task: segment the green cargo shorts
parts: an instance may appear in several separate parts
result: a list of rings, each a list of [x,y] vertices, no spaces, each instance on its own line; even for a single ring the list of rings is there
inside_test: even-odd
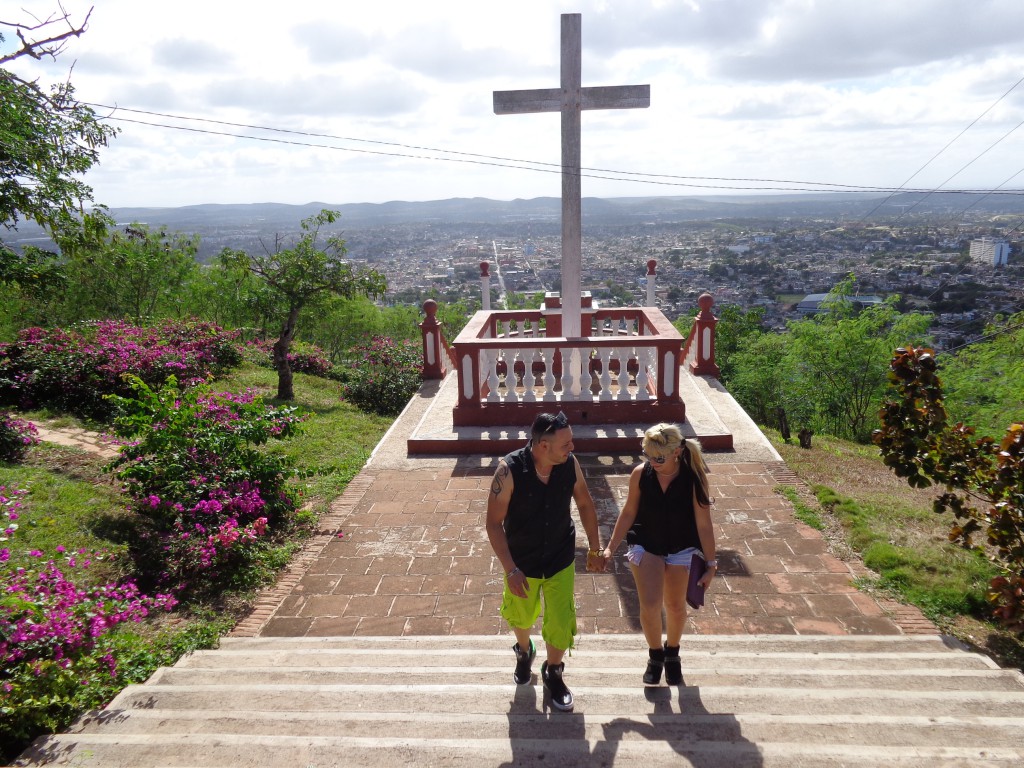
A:
[[[543,598],[542,638],[548,644],[560,650],[572,649],[577,630],[574,589],[575,563],[547,578],[527,578],[527,595],[524,599],[510,593],[506,578],[500,614],[512,628],[531,628],[541,613],[541,599]]]

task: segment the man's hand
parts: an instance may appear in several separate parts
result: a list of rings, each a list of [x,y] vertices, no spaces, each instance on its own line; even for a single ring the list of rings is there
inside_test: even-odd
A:
[[[603,552],[588,551],[586,567],[588,572],[603,572],[606,567],[606,559],[603,554]]]
[[[526,576],[517,568],[506,576],[508,587],[511,593],[517,597],[524,598],[527,596],[528,586]]]

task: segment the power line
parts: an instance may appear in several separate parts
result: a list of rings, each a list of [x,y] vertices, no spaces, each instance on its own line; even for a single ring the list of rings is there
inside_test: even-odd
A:
[[[916,171],[896,190],[863,217],[862,222],[891,200],[899,191],[905,191],[906,185],[922,172],[936,159],[941,155],[975,125],[996,106],[1012,92],[1024,82],[1024,76],[1006,90],[1002,95],[944,146],[937,152]],[[906,213],[904,210],[901,216]]]
[[[965,343],[943,351],[942,354],[948,354],[984,342],[1013,331],[1024,329],[1024,322],[1016,325],[1007,325],[970,342]]]
[[[1024,119],[1013,128],[1002,136],[950,176],[938,186],[940,188],[957,176],[978,160],[983,156],[993,149],[1000,143],[1024,124]],[[914,209],[930,196],[933,192],[930,192],[914,203],[910,210]]]
[[[548,173],[562,173],[562,165],[554,163],[368,139],[185,116],[92,103],[88,106],[115,111],[102,119],[175,130],[274,143],[420,160],[454,162]],[[632,181],[655,185],[738,191],[773,191],[834,193],[851,192],[895,193],[900,191],[927,194],[997,194],[1011,196],[1024,196],[1024,190],[987,190],[965,189],[932,190],[903,188],[895,190],[886,187],[823,182],[769,179],[671,175],[584,167],[579,170],[582,177],[617,181]],[[237,128],[321,139],[380,145],[414,151],[456,156],[448,157],[346,147],[242,134],[141,120],[118,116],[117,111],[190,122],[198,122]],[[726,182],[721,184],[701,183],[697,182]],[[750,186],[761,184],[774,186]]]

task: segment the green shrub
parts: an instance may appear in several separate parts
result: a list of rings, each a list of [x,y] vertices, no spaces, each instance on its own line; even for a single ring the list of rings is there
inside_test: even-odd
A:
[[[0,411],[0,461],[15,463],[22,460],[30,447],[38,443],[37,430],[32,423],[16,418],[9,413]]]
[[[375,337],[370,344],[355,347],[352,351],[357,357],[340,377],[343,381],[343,399],[352,403],[362,410],[386,416],[398,415],[418,389],[422,381],[422,362],[419,344],[411,341],[397,343],[388,338]]]
[[[124,485],[139,523],[129,546],[140,582],[170,591],[182,601],[213,596],[221,591],[252,588],[267,574],[267,562],[281,562],[278,540],[292,528],[298,495],[288,480],[303,475],[288,458],[258,449],[271,439],[286,439],[298,433],[302,419],[293,407],[269,408],[251,391],[242,394],[216,393],[207,385],[180,390],[173,377],[156,392],[138,378],[129,379],[135,398],[111,397],[118,410],[114,425],[116,435],[128,441],[111,466]]]
[[[293,372],[318,376],[324,378],[334,378],[334,367],[324,351],[315,345],[299,341],[292,343],[287,357]],[[249,361],[261,367],[274,369],[272,357],[273,340],[256,340],[242,346],[242,355]]]

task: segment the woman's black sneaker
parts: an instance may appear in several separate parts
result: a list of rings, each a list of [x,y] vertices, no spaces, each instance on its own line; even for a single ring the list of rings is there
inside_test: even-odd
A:
[[[661,678],[663,669],[665,665],[665,652],[663,648],[652,649],[649,649],[649,658],[645,672],[642,679],[646,685],[659,685]]]
[[[665,645],[664,650],[665,654],[664,661],[665,682],[669,685],[678,685],[683,683],[683,677],[681,667],[681,661],[679,657],[680,646],[673,647]]]

